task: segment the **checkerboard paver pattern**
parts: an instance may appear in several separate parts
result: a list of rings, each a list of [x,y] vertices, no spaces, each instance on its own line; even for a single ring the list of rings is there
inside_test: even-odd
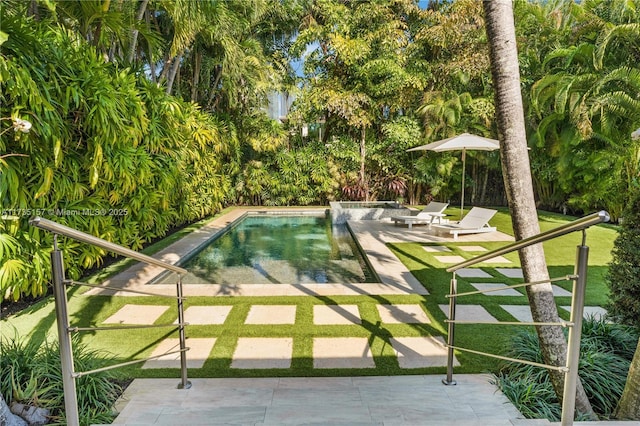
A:
[[[420,305],[414,304],[398,304],[394,305],[377,305],[377,309],[381,319],[382,323],[389,324],[402,324],[425,323],[431,323],[430,319]]]
[[[296,317],[296,305],[252,305],[246,319],[245,324],[267,324],[271,325],[282,324],[294,324]]]
[[[335,325],[358,324],[362,323],[358,307],[357,305],[314,305],[313,322],[317,325]]]
[[[115,313],[104,321],[104,323],[111,324],[151,325],[155,323],[160,316],[166,312],[169,308],[168,306],[144,305],[126,304]]]
[[[369,346],[369,339],[365,337],[334,337],[330,338],[313,338],[313,364],[315,369],[342,368],[375,368],[375,364],[371,350]]]

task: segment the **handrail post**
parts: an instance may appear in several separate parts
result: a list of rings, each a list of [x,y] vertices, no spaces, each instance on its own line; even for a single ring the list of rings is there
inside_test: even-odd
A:
[[[447,355],[447,369],[446,378],[442,380],[442,383],[446,385],[456,385],[456,381],[452,377],[453,374],[454,346],[455,319],[456,305],[457,281],[455,272],[454,271],[450,284],[449,320],[448,324]]]
[[[66,419],[67,424],[71,426],[79,426],[79,419],[77,398],[71,337],[69,331],[68,311],[64,271],[64,266],[62,253],[57,246],[57,235],[54,233],[54,248],[51,253],[52,277],[55,304],[56,320],[58,331],[60,356]]]
[[[572,426],[575,413],[576,390],[578,377],[580,346],[585,295],[588,263],[589,246],[585,246],[585,232],[583,229],[583,238],[582,245],[577,246],[575,273],[577,277],[574,281],[572,295],[572,305],[570,321],[572,325],[569,330],[568,337],[567,364],[566,362],[567,371],[565,378],[563,396],[561,426]]]
[[[188,381],[187,374],[186,339],[185,337],[184,316],[183,295],[182,278],[180,275],[176,284],[177,290],[178,318],[179,326],[179,334],[180,354],[181,376],[181,381],[177,388],[181,389],[187,389],[191,388],[191,383]]]

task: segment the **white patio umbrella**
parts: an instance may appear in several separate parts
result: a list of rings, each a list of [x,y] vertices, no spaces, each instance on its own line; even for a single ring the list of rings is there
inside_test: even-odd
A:
[[[491,151],[499,149],[499,141],[467,133],[464,133],[453,137],[409,149],[406,151],[415,151],[426,150],[438,152],[451,151],[462,151],[462,161],[463,165],[462,178],[462,186],[461,207],[460,218],[462,218],[464,204],[466,155],[466,150],[478,150]]]

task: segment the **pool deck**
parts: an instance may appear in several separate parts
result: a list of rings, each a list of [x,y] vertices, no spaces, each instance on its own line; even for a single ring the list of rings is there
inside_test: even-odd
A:
[[[444,386],[441,382],[443,375],[333,377],[239,378],[191,379],[191,389],[177,389],[179,379],[135,379],[115,406],[118,414],[113,425],[290,425],[294,424],[335,425],[409,425],[518,426],[553,425],[546,420],[526,420],[492,383],[489,375],[479,374],[471,375],[454,375],[457,385]],[[435,235],[425,226],[408,227],[396,226],[386,219],[375,221],[350,221],[348,225],[380,278],[380,283],[369,284],[263,285],[250,284],[230,286],[210,285],[185,285],[185,295],[219,296],[228,295],[248,296],[374,294],[429,294],[385,245],[394,242],[415,242],[426,243],[449,242],[453,239]],[[236,209],[216,219],[158,253],[155,257],[174,264],[224,229],[248,211],[271,211],[261,209]],[[175,295],[175,285],[146,284],[161,272],[160,268],[137,264],[109,280],[105,285]],[[513,241],[511,236],[496,232],[461,236],[457,242]],[[90,293],[126,295],[131,293],[94,288]],[[635,422],[590,422],[588,426],[607,425],[631,425]],[[420,358],[423,354],[404,353],[408,357],[414,355]],[[340,349],[350,350],[348,344]]]

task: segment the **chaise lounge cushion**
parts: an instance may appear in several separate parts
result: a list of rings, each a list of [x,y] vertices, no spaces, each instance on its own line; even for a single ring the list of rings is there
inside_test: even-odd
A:
[[[465,217],[461,221],[456,224],[438,224],[431,227],[439,233],[451,233],[456,241],[459,234],[468,234],[490,232],[496,231],[496,227],[489,226],[489,221],[497,212],[497,210],[483,208],[477,207],[473,207]]]

